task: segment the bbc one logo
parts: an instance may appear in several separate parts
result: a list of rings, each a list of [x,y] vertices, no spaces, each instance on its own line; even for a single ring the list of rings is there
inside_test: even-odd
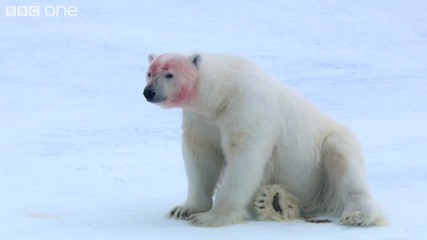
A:
[[[66,6],[61,5],[57,6],[43,6],[45,7],[37,6],[5,6],[5,16],[16,17],[37,17],[41,16],[54,17],[73,17],[77,16],[78,12],[78,8],[75,6]]]

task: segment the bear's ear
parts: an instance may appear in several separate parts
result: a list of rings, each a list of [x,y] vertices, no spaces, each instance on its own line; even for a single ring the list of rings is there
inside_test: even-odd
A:
[[[198,53],[191,55],[190,60],[196,67],[199,67],[201,62],[201,58],[200,54],[196,54]]]
[[[149,63],[153,62],[151,61],[157,56],[154,54],[150,54],[149,53],[148,58]]]

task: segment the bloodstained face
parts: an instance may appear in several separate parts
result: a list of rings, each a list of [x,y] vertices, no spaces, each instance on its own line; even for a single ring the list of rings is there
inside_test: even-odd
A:
[[[180,55],[170,54],[163,54],[156,57],[150,55],[149,57],[150,65],[147,74],[147,85],[144,90],[144,95],[149,102],[154,103],[166,108],[178,107],[182,107],[192,99],[195,95],[196,83],[197,66],[200,56],[198,55],[193,55],[192,57],[188,57]]]

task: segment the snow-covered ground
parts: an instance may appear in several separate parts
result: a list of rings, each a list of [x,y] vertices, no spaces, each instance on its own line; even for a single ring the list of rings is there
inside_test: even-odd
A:
[[[298,0],[290,1],[254,0],[218,1],[172,0],[157,1],[15,0],[2,0],[0,7],[0,240],[51,239],[315,239],[426,239],[427,167],[427,3],[423,0],[340,0]],[[285,223],[269,222],[251,222],[217,229],[195,228],[186,222],[167,219],[164,215],[170,208],[182,202],[186,195],[186,179],[180,151],[180,113],[178,109],[164,110],[146,102],[142,95],[148,53],[185,52],[192,50],[234,53],[251,58],[273,75],[306,96],[324,111],[351,127],[363,145],[370,185],[391,222],[388,227],[354,228],[332,224],[312,224],[299,221]],[[76,17],[49,17],[44,14],[38,17],[6,17],[6,6],[77,6],[78,12]]]

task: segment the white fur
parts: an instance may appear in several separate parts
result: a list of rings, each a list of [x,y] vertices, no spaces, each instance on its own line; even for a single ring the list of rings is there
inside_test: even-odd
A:
[[[281,184],[298,198],[302,215],[308,215],[329,212],[340,215],[342,224],[363,226],[381,224],[383,218],[369,191],[364,170],[362,153],[356,140],[347,128],[337,123],[319,111],[305,99],[268,75],[253,63],[245,59],[227,55],[201,54],[198,59],[197,74],[197,95],[183,106],[183,135],[182,148],[188,180],[188,197],[184,204],[173,209],[168,213],[172,217],[189,219],[193,225],[214,227],[237,223],[251,218],[250,210],[253,197],[258,188],[264,185]],[[221,183],[213,203],[214,191],[221,177]]]

